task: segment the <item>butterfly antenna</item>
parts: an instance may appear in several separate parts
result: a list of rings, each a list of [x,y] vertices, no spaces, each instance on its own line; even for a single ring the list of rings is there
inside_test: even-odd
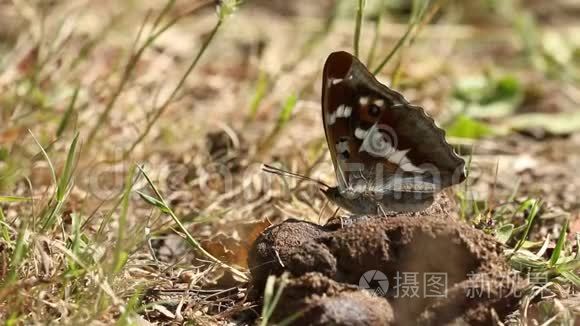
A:
[[[331,188],[329,185],[319,180],[315,179],[302,175],[283,170],[272,166],[267,164],[263,164],[262,170],[265,172],[270,173],[284,177],[291,177],[303,180],[314,182],[322,186],[327,188]]]

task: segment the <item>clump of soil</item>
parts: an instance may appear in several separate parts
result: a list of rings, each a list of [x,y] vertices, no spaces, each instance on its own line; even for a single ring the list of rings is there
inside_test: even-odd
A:
[[[250,252],[248,263],[252,274],[252,283],[260,294],[269,275],[279,275],[286,271],[294,277],[288,286],[277,308],[275,317],[279,322],[299,310],[303,316],[295,324],[375,325],[396,324],[400,325],[415,324],[437,325],[461,322],[476,325],[486,325],[492,322],[492,308],[500,318],[516,309],[525,282],[511,275],[502,255],[500,244],[484,233],[449,217],[445,213],[435,208],[419,214],[400,214],[387,217],[361,217],[336,220],[324,226],[292,219],[267,229],[255,242]]]
[[[337,282],[326,277],[319,273],[308,273],[304,275],[290,280],[284,289],[280,299],[283,305],[274,311],[274,320],[281,321],[288,317],[289,313],[302,312],[293,323],[298,325],[388,325],[395,321],[392,308],[388,301],[373,295],[367,291],[362,291],[356,286]]]

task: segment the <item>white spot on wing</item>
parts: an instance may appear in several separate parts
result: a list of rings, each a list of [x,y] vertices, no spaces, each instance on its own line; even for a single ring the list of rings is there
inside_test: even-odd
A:
[[[339,105],[335,113],[336,113],[336,117],[338,118],[342,118],[344,115],[345,105]]]
[[[336,115],[335,113],[337,112],[334,112],[330,114],[329,113],[327,121],[327,125],[334,125],[336,121]]]
[[[360,128],[356,128],[355,131],[355,137],[359,139],[365,139],[365,138],[367,135],[368,131]]]
[[[334,85],[341,83],[344,80],[340,78],[335,78],[331,80],[331,84]]]
[[[416,166],[409,161],[410,162],[400,165],[400,168],[408,172],[415,172],[422,173],[426,171]]]
[[[383,107],[385,103],[386,102],[382,99],[378,99],[374,101],[374,104],[380,107]]]
[[[344,118],[348,118],[350,117],[352,112],[352,108],[348,106],[346,106],[343,113]]]
[[[362,105],[367,105],[369,101],[369,98],[367,97],[360,97],[359,99],[359,103]]]
[[[339,153],[348,152],[349,148],[348,146],[348,142],[346,141],[342,141],[338,143],[337,142],[336,147],[337,153]]]
[[[393,162],[391,163],[399,164],[403,161],[410,161],[406,158],[406,154],[411,150],[408,149],[406,150],[395,150],[392,154],[387,157],[388,161]]]
[[[405,150],[396,150],[391,154],[386,157],[388,161],[398,165],[403,170],[407,172],[424,172],[426,171],[414,165],[406,155],[411,149],[407,149]]]
[[[335,111],[327,116],[327,125],[333,125],[335,124],[337,119],[340,118],[348,118],[351,116],[352,112],[352,108],[344,105],[339,105]]]

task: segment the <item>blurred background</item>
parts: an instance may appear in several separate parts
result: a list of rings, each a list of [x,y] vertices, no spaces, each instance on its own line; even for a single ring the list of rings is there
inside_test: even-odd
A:
[[[247,247],[264,227],[289,217],[318,221],[333,215],[315,185],[263,175],[260,164],[268,163],[335,184],[334,173],[326,147],[320,113],[321,73],[325,58],[335,50],[354,52],[358,0],[140,1],[68,1],[0,0],[0,192],[2,255],[4,259],[2,297],[18,293],[17,301],[1,303],[2,316],[11,320],[115,320],[129,310],[140,316],[150,308],[130,306],[134,295],[146,290],[190,284],[192,275],[201,275],[195,286],[236,284],[229,274],[194,255],[173,232],[175,220],[167,216],[166,205],[205,248],[221,260],[244,269]],[[580,229],[580,53],[580,2],[572,0],[484,0],[470,1],[366,0],[362,17],[359,58],[372,70],[382,66],[376,78],[402,93],[413,104],[421,105],[447,133],[448,140],[470,163],[470,180],[456,189],[457,215],[490,233],[506,223],[524,223],[521,205],[541,201],[544,215],[531,234],[531,239],[557,238],[568,220],[570,241]],[[210,322],[226,319],[224,312],[238,305],[244,291],[217,303],[202,296],[189,306],[188,316]],[[152,183],[165,199],[155,202]],[[141,165],[151,180],[150,185],[137,168]],[[154,318],[170,318],[159,308]]]

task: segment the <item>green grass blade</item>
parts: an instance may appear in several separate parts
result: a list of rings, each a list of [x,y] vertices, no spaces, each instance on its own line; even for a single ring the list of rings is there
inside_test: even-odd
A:
[[[424,4],[418,12],[419,13],[411,15],[411,19],[408,25],[407,29],[402,37],[398,41],[393,48],[387,55],[373,71],[373,74],[376,75],[381,72],[384,67],[392,58],[402,47],[408,39],[415,28],[421,21],[429,5],[429,1],[424,1]],[[413,9],[415,13],[417,6],[414,1]]]
[[[504,225],[503,225],[499,228],[497,230],[496,236],[495,236],[498,241],[504,244],[506,244],[511,237],[513,233],[514,228],[514,224],[506,224]]]
[[[267,74],[261,70],[259,74],[254,93],[250,104],[249,115],[249,120],[254,120],[260,106],[268,88],[268,84],[269,82]]]
[[[292,94],[286,98],[283,108],[278,118],[278,122],[277,127],[281,129],[283,128],[290,119],[298,100],[298,96],[296,94]]]
[[[466,221],[467,217],[468,202],[469,198],[467,198],[469,194],[469,182],[465,180],[464,185],[463,194],[459,193],[457,194],[460,198],[460,218],[462,221]],[[466,176],[466,180],[470,180],[470,176],[472,165],[473,154],[473,150],[472,150],[470,155],[469,155],[467,163],[465,169]]]
[[[53,165],[49,157],[44,148],[36,138],[30,129],[28,131],[37,145],[40,149],[42,153],[42,154],[47,162],[48,163],[51,174],[52,179],[54,184],[58,186],[58,184],[55,170]]]
[[[135,321],[131,318],[136,312],[137,308],[141,302],[141,297],[143,290],[138,288],[129,299],[123,310],[123,312],[115,324],[117,326],[125,326],[134,325]]]
[[[106,236],[105,233],[105,227],[110,223],[113,218],[113,215],[117,210],[122,203],[123,199],[123,192],[114,197],[118,197],[116,201],[115,202],[102,219],[98,229],[95,236],[96,241],[100,241],[101,240]]]
[[[276,277],[275,275],[270,275],[267,279],[264,290],[264,294],[262,310],[260,326],[264,326],[268,325],[268,322],[271,316],[268,313],[270,309],[271,304],[273,300],[274,293],[274,289]]]
[[[155,19],[152,25],[152,26],[154,29],[158,27],[160,24],[163,18],[166,17],[166,16],[173,7],[176,1],[177,0],[170,0],[166,2],[166,3]]]
[[[282,293],[287,283],[288,274],[285,273],[280,276],[279,281],[278,288],[275,287],[277,279],[275,275],[270,275],[267,279],[264,292],[264,296],[260,326],[265,326],[269,325],[269,321],[278,303]]]
[[[82,256],[80,250],[81,244],[80,217],[75,213],[71,214],[73,233],[73,238],[70,249],[72,253],[75,257],[79,257],[79,260]],[[78,267],[75,261],[71,259],[71,264],[70,262],[69,268],[71,272],[75,273]]]
[[[386,10],[386,0],[379,0],[380,2],[378,16],[376,19],[374,27],[374,32],[373,39],[371,43],[371,47],[368,54],[367,62],[367,66],[370,67],[373,65],[380,35],[380,32],[383,20],[384,14]]]
[[[290,94],[286,99],[278,117],[277,123],[272,130],[258,146],[257,156],[261,156],[266,150],[270,148],[277,138],[279,134],[290,120],[291,117],[298,100],[298,96],[295,94]]]
[[[575,258],[576,260],[580,260],[580,232],[577,232],[576,235],[576,246],[577,250]]]
[[[11,239],[10,234],[9,227],[6,223],[6,217],[5,217],[3,209],[0,207],[0,234],[5,242],[8,243],[10,243]]]
[[[511,266],[518,270],[522,271],[539,270],[547,270],[547,264],[544,260],[540,260],[531,256],[525,255],[520,252],[514,253],[509,257],[509,262]]]
[[[580,260],[575,258],[570,261],[563,263],[558,264],[556,268],[557,271],[561,273],[568,271],[572,271],[572,272],[576,271],[580,271]]]
[[[12,256],[10,260],[8,276],[5,284],[13,282],[17,279],[18,275],[18,271],[27,254],[28,248],[27,244],[28,240],[28,229],[26,225],[23,225],[18,233]]]
[[[137,191],[137,194],[145,201],[149,204],[156,207],[162,211],[164,213],[169,213],[165,204],[155,198],[152,197],[140,191]]]
[[[67,193],[71,186],[72,175],[76,164],[77,150],[76,150],[79,134],[77,133],[74,138],[69,148],[67,158],[64,169],[59,181],[57,189],[57,201],[63,201]]]
[[[58,138],[60,138],[66,129],[70,122],[71,117],[75,107],[79,91],[80,91],[80,84],[75,90],[72,97],[68,107],[64,114],[62,119],[61,120],[57,129],[56,136]]]
[[[540,200],[535,200],[531,199],[524,202],[517,211],[524,211],[527,207],[531,205],[529,215],[527,221],[526,227],[524,233],[522,237],[519,241],[514,249],[514,254],[522,247],[526,240],[534,223],[534,221],[540,210],[542,204],[541,204]]]
[[[572,283],[577,287],[580,287],[580,276],[579,276],[573,271],[564,271],[566,272],[562,272],[561,275]]]
[[[184,234],[187,242],[194,248],[207,258],[220,266],[229,270],[234,274],[245,280],[248,280],[248,276],[244,273],[233,267],[226,264],[215,257],[203,248],[199,242],[192,236],[187,228],[183,224],[173,211],[167,204],[164,199],[155,185],[141,166],[137,166],[154,192],[157,198],[155,202],[159,202],[163,206],[162,211],[167,212],[167,213],[177,225],[179,230]]]
[[[10,196],[0,196],[0,203],[10,203],[23,202],[30,201],[31,199],[26,197]]]
[[[362,27],[363,13],[364,15],[365,0],[358,0],[358,3],[356,15],[356,20],[354,38],[354,56],[359,57],[360,36]]]
[[[551,267],[555,266],[557,264],[558,260],[560,257],[565,244],[569,220],[566,220],[566,221],[562,227],[562,229],[555,247],[550,258],[549,265]]]
[[[127,219],[130,203],[131,194],[134,184],[136,169],[134,166],[127,176],[125,183],[125,187],[122,198],[121,207],[121,211],[119,215],[117,230],[117,240],[115,245],[114,256],[112,267],[112,272],[111,277],[119,273],[126,262],[129,254],[124,249],[125,245],[124,244],[127,237],[126,231],[127,227]]]
[[[305,313],[303,312],[305,311],[301,310],[294,313],[287,317],[283,320],[277,323],[277,326],[282,326],[293,325],[295,320],[300,317]]]
[[[269,308],[268,314],[270,317],[273,313],[281,297],[283,291],[287,283],[287,280],[288,274],[282,274],[280,277],[280,281],[279,286]]]

